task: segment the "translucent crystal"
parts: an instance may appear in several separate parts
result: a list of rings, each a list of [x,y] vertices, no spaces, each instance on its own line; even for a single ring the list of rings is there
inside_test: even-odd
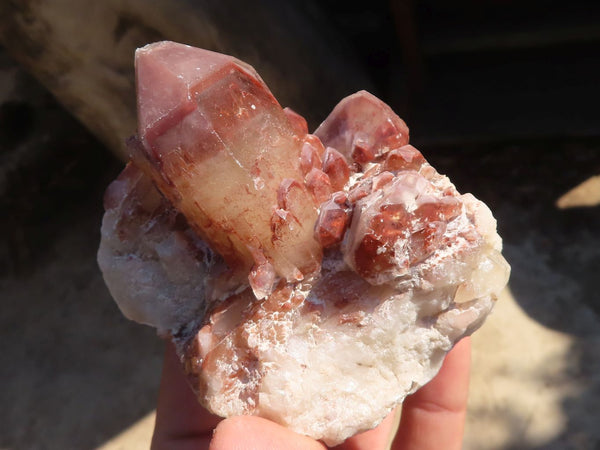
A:
[[[361,91],[347,97],[338,103],[330,115],[317,129],[315,133],[322,141],[325,146],[333,147],[342,153],[349,161],[353,160],[361,164],[377,158],[391,149],[408,144],[409,130],[405,123],[393,112],[391,108],[379,99],[366,91]]]

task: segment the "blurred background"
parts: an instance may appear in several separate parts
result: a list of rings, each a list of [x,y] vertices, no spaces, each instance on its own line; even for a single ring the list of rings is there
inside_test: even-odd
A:
[[[474,337],[472,382],[465,449],[600,449],[600,165],[600,4],[593,1],[554,2],[537,0],[373,1],[358,4],[332,1],[241,1],[143,0],[84,2],[73,0],[0,0],[0,271],[0,397],[1,449],[147,448],[152,431],[163,344],[151,329],[124,320],[105,287],[96,262],[104,187],[120,172],[126,157],[124,139],[135,132],[134,49],[151,41],[170,39],[237,56],[256,67],[282,105],[289,106],[306,116],[313,129],[343,96],[365,88],[389,103],[409,124],[412,142],[439,171],[448,175],[462,192],[472,192],[494,210],[512,272],[510,283],[484,327]]]

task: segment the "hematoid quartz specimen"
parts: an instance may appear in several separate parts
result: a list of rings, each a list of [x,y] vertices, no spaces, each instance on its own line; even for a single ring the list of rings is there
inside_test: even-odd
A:
[[[470,194],[459,194],[448,178],[438,173],[411,144],[407,125],[383,102],[364,90],[343,99],[312,135],[308,133],[306,121],[292,110],[281,107],[253,68],[235,58],[171,42],[157,42],[136,51],[139,132],[130,140],[131,162],[107,190],[98,260],[111,293],[127,318],[156,327],[159,333],[172,337],[198,400],[212,412],[225,417],[244,414],[259,415],[331,445],[377,425],[397,404],[437,374],[444,356],[458,340],[476,330],[490,312],[499,291],[507,284],[510,268],[502,256],[496,222],[487,206]]]

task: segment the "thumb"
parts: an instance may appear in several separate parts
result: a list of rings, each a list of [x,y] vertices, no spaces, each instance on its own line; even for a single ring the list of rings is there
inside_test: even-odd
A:
[[[296,433],[266,419],[254,416],[238,416],[221,421],[215,430],[209,449],[214,450],[240,450],[244,449],[269,450],[283,449],[288,450],[322,450],[327,449],[324,445],[308,437]]]

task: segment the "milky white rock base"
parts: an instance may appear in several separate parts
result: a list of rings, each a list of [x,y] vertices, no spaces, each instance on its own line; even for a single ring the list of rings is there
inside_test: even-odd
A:
[[[408,141],[408,126],[382,101],[363,90],[342,100],[314,134],[309,134],[304,119],[289,109],[282,109],[254,69],[233,58],[165,41],[145,47],[136,54],[140,127],[129,143],[133,160],[107,191],[98,260],[110,291],[127,318],[155,326],[162,335],[171,335],[198,400],[212,412],[225,417],[253,413],[334,446],[358,432],[373,428],[408,395],[433,378],[453,344],[480,327],[508,279],[510,268],[500,253],[502,245],[491,211],[471,194],[460,194],[447,177],[440,175]]]
[[[304,301],[300,292],[285,292],[289,309],[271,311],[268,302],[247,307],[248,298],[240,298],[211,317],[211,323],[196,336],[186,355],[188,373],[196,374],[194,381],[203,401],[211,411],[223,416],[253,414],[268,418],[293,430],[334,445],[359,432],[373,428],[408,395],[429,381],[438,371],[445,355],[457,340],[478,328],[493,306],[493,298],[487,297],[466,303],[450,305],[442,314],[432,316],[429,308],[422,306],[432,301],[419,295],[399,294],[390,289],[370,286],[349,271],[327,274]],[[340,304],[344,299],[351,303]]]

